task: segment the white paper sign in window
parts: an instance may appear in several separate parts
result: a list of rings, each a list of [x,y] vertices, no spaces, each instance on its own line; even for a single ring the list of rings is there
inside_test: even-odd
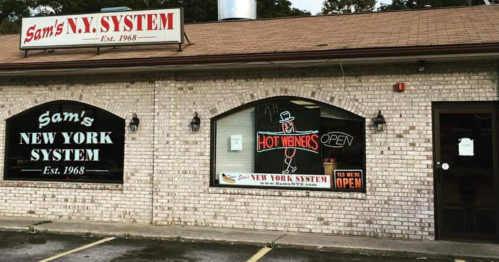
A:
[[[242,151],[243,147],[242,146],[242,135],[231,135],[230,140],[231,138],[231,151]]]
[[[460,138],[459,149],[459,156],[474,156],[474,142],[472,139],[468,138],[462,138],[461,140]]]

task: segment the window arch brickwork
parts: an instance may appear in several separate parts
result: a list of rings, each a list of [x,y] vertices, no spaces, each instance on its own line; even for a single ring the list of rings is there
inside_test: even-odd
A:
[[[308,89],[304,91],[300,89],[288,88],[266,88],[266,89],[255,91],[250,91],[235,95],[227,99],[224,99],[216,103],[208,108],[208,115],[212,118],[238,107],[256,101],[274,97],[285,96],[299,97],[302,98],[309,99],[320,102],[345,110],[362,117],[368,118],[375,114],[375,110],[369,110],[367,106],[348,97],[324,90],[320,89]]]

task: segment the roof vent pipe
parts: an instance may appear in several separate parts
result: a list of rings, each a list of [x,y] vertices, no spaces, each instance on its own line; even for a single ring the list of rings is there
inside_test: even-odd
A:
[[[253,20],[257,18],[257,0],[218,0],[218,21],[231,20]]]

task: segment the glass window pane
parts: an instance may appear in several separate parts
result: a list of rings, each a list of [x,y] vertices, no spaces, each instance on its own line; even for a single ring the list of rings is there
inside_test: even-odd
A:
[[[361,117],[337,108],[306,100],[284,98],[264,101],[248,107],[244,107],[229,114],[214,120],[214,130],[215,148],[213,181],[215,186],[228,186],[301,189],[312,190],[328,190],[365,191],[365,120]]]

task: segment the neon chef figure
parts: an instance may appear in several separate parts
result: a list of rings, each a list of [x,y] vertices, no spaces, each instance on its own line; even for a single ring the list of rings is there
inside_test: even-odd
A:
[[[285,134],[292,134],[296,132],[296,129],[293,121],[295,118],[291,115],[289,111],[285,111],[280,114],[280,116],[281,120],[279,121],[281,124],[282,132]],[[285,157],[284,162],[286,169],[281,172],[284,174],[294,173],[297,169],[297,167],[293,165],[293,161],[296,153],[296,149],[291,149],[287,148],[284,153]]]

